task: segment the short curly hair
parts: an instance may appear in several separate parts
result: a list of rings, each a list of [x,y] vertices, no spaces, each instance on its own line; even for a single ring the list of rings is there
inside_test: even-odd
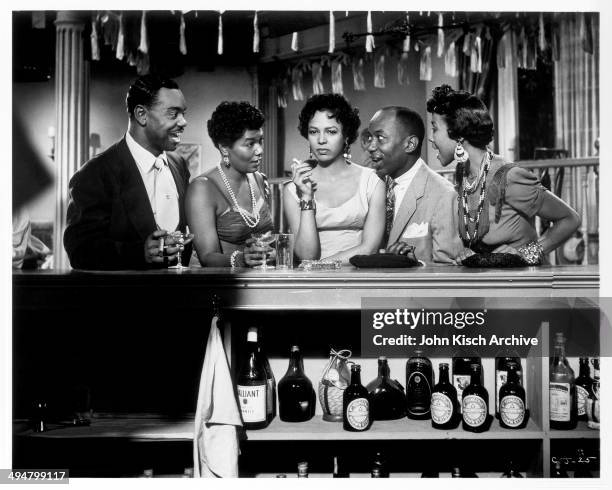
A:
[[[361,122],[358,108],[352,107],[345,97],[339,94],[317,94],[310,97],[300,112],[298,127],[299,132],[304,138],[308,138],[308,128],[310,122],[317,111],[328,111],[342,126],[342,132],[349,145],[353,143],[357,138],[359,129]]]
[[[208,133],[215,146],[219,149],[219,145],[228,146],[232,146],[235,141],[242,137],[245,131],[250,130],[257,130],[261,128],[265,122],[265,118],[263,114],[260,110],[249,103],[244,101],[223,101],[217,106],[207,124]]]
[[[466,91],[453,89],[448,85],[444,84],[433,89],[432,96],[427,102],[427,111],[443,116],[447,124],[449,137],[456,140],[462,138],[466,140],[472,145],[479,148],[484,148],[493,140],[494,128],[491,116],[486,106],[481,99]]]

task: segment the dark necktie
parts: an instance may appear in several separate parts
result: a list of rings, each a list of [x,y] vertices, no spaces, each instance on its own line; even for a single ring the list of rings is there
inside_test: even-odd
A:
[[[387,247],[387,243],[389,239],[390,233],[393,223],[394,218],[395,202],[395,196],[394,189],[397,184],[394,179],[387,175],[385,176],[386,196],[386,203],[385,226],[385,231],[383,239],[382,245],[385,249]]]

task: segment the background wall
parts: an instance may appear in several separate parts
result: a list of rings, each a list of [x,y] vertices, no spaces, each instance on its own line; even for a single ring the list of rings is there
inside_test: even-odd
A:
[[[217,104],[223,100],[243,100],[252,101],[252,79],[246,68],[238,67],[220,67],[210,72],[199,72],[192,69],[176,79],[185,96],[188,108],[187,117],[188,124],[183,135],[182,142],[202,145],[201,172],[217,163],[219,159],[218,153],[209,138],[206,129],[206,123]],[[98,134],[100,147],[95,150],[99,153],[124,136],[127,127],[127,115],[125,109],[125,95],[130,84],[137,76],[130,72],[112,73],[100,73],[93,65],[91,71],[90,90],[90,134]],[[55,99],[54,78],[47,82],[13,84],[13,97],[15,109],[22,117],[33,146],[42,155],[48,155],[50,151],[50,140],[48,136],[48,127],[56,125],[55,116]],[[51,185],[42,195],[27,206],[32,221],[53,221],[55,209],[55,188]],[[55,174],[54,162],[48,157],[44,157],[51,175]]]

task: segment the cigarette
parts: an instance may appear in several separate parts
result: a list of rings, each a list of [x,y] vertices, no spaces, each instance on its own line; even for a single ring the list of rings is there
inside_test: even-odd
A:
[[[164,237],[162,236],[159,241],[159,252],[160,256],[163,256],[164,242]]]

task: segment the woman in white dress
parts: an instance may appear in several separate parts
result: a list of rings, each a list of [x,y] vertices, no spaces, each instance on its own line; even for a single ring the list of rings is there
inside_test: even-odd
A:
[[[379,179],[374,170],[354,164],[350,161],[350,146],[356,139],[360,121],[357,109],[352,107],[344,97],[338,94],[319,94],[309,98],[300,114],[298,127],[300,134],[308,140],[311,158],[303,161],[294,158],[292,168],[292,182],[288,184],[284,196],[285,214],[291,230],[295,235],[295,254],[300,259],[330,259],[345,262],[354,255],[370,254],[378,250],[385,228],[385,184]]]

